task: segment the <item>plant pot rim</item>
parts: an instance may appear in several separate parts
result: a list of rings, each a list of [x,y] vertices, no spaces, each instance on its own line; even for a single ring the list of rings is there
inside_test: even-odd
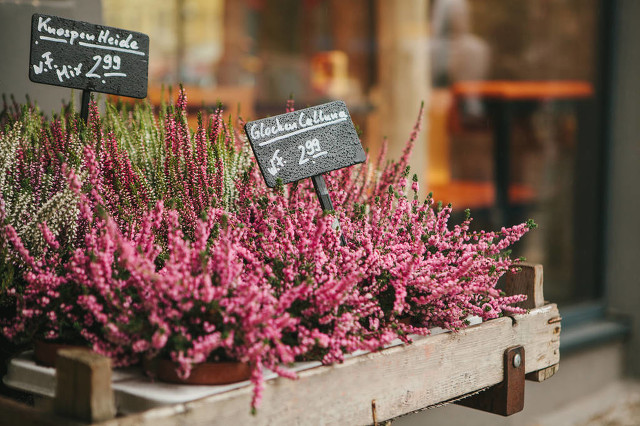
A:
[[[181,384],[204,385],[220,385],[240,382],[249,379],[251,374],[251,368],[248,364],[237,361],[207,362],[193,365],[189,376],[185,378],[180,378],[177,372],[177,364],[171,360],[159,358],[152,359],[143,359],[143,369],[160,380],[171,383]]]

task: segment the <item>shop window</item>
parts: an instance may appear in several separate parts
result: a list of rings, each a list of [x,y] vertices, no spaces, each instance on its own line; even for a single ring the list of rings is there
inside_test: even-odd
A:
[[[519,245],[518,254],[545,265],[545,297],[562,305],[598,299],[601,295],[602,194],[598,194],[602,184],[602,103],[599,81],[602,62],[598,42],[600,2],[593,0],[531,1],[486,0],[479,3],[467,0],[432,0],[424,15],[430,36],[406,42],[423,44],[422,52],[430,64],[430,72],[392,84],[428,83],[432,88],[427,101],[427,158],[424,162],[423,184],[445,203],[452,202],[460,220],[465,209],[470,207],[478,228],[499,227],[532,218],[540,225]],[[372,0],[180,0],[164,2],[149,0],[103,0],[105,24],[145,32],[151,36],[150,95],[152,102],[160,102],[161,85],[186,84],[192,106],[213,107],[220,100],[234,113],[239,102],[243,117],[254,118],[283,112],[286,99],[292,94],[300,107],[340,98],[347,102],[357,125],[364,131],[363,144],[375,153],[383,138],[372,119],[381,101],[378,89],[392,83],[378,79],[378,36],[380,3]]]

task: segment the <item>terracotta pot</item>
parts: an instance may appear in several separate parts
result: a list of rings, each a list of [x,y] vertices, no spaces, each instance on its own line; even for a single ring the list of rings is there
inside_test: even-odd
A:
[[[143,368],[159,379],[166,382],[183,384],[204,385],[220,385],[233,383],[249,379],[251,371],[248,364],[237,362],[210,362],[194,365],[189,376],[185,379],[181,379],[177,373],[177,366],[173,361],[164,359],[158,359],[146,360],[143,361]]]
[[[40,340],[36,340],[34,347],[34,356],[37,364],[48,367],[55,367],[58,349],[76,349],[80,348],[90,350],[83,346],[70,344],[58,343],[53,343]]]
[[[412,321],[412,319],[410,318],[402,318],[398,320],[398,322],[407,325],[411,325]]]

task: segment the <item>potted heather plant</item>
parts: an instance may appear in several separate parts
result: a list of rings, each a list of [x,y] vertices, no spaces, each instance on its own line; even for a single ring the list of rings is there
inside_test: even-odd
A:
[[[263,184],[245,138],[219,108],[207,117],[200,115],[198,129],[190,131],[186,118],[186,94],[182,90],[175,105],[163,106],[157,116],[148,105],[107,107],[103,118],[93,103],[88,127],[82,126],[71,112],[49,122],[31,108],[5,115],[0,162],[0,218],[2,225],[0,248],[7,261],[2,272],[2,298],[10,308],[2,321],[2,334],[13,341],[40,336],[78,341],[111,358],[117,367],[143,362],[150,373],[171,381],[203,383],[197,376],[207,361],[223,368],[215,380],[251,379],[254,384],[253,409],[260,403],[265,367],[284,377],[296,378],[287,366],[299,360],[319,360],[326,364],[342,361],[345,355],[362,350],[378,350],[397,338],[409,343],[411,334],[427,335],[434,325],[453,330],[464,327],[470,314],[486,319],[523,310],[512,306],[524,296],[504,297],[494,288],[499,277],[516,264],[505,250],[535,225],[531,222],[496,232],[471,231],[470,218],[453,227],[448,223],[451,207],[418,200],[418,178],[409,185],[408,159],[421,122],[417,121],[400,161],[385,163],[384,150],[376,165],[366,164],[334,172],[326,178],[333,190],[336,212],[322,213],[308,181],[269,191]],[[344,247],[331,225],[337,216],[347,243]],[[34,173],[41,158],[50,159],[42,173]],[[42,182],[56,182],[49,190],[34,190]],[[53,199],[62,207],[49,215]],[[21,227],[26,217],[30,226]]]
[[[65,321],[64,311],[74,310],[73,305],[57,304],[58,293],[63,293],[66,300],[73,300],[72,289],[55,279],[51,282],[46,280],[56,275],[54,268],[67,260],[68,248],[76,245],[77,215],[77,199],[69,187],[63,172],[64,167],[78,167],[82,155],[81,124],[68,108],[63,110],[62,115],[47,122],[34,106],[19,107],[16,103],[8,107],[5,101],[5,110],[0,116],[0,223],[4,227],[0,237],[0,306],[3,335],[19,347],[35,340],[39,362],[53,364],[56,349],[62,344],[83,344],[77,321]]]

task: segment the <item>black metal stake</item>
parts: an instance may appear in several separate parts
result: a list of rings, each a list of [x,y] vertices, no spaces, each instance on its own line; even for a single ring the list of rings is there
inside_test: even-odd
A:
[[[89,111],[89,105],[91,97],[91,92],[90,90],[84,89],[82,93],[81,110],[81,118],[84,120],[85,124],[88,123]]]
[[[334,210],[332,202],[327,188],[326,183],[322,174],[311,177],[316,194],[322,207],[323,211],[332,211]],[[340,240],[342,246],[346,246],[346,240],[343,234],[340,232]],[[339,222],[337,218],[332,226],[334,230],[339,227]]]

